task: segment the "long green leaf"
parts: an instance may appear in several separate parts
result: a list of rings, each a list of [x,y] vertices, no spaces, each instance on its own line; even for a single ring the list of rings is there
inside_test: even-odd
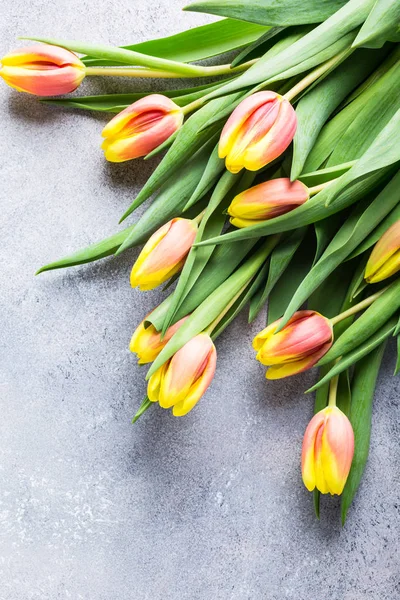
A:
[[[394,316],[369,338],[352,351],[342,357],[327,374],[306,392],[310,392],[314,391],[334,377],[362,359],[385,341],[393,332],[395,328],[397,320],[397,317]]]
[[[270,48],[283,34],[286,28],[284,27],[272,27],[252,43],[244,47],[244,48],[234,59],[231,64],[231,67],[234,67],[265,54]]]
[[[154,403],[150,401],[148,397],[146,396],[138,410],[132,420],[132,424],[134,424],[153,404],[154,407]]]
[[[364,46],[376,48],[382,45],[388,40],[392,39],[393,34],[399,33],[400,15],[400,4],[398,0],[377,0],[361,29],[353,45],[356,47]]]
[[[184,209],[186,211],[202,197],[210,189],[217,179],[225,169],[225,163],[224,159],[220,159],[218,153],[218,143],[217,143],[210,155],[209,159],[199,182],[196,188],[193,192]]]
[[[393,375],[396,376],[400,371],[400,336],[398,333],[397,335],[397,358],[394,373]],[[397,330],[398,326],[398,324],[396,328]]]
[[[269,30],[269,27],[237,20],[225,19],[219,21],[193,28],[171,36],[126,46],[122,48],[143,54],[179,62],[193,62],[205,59],[223,53],[231,51],[251,43]],[[83,60],[87,66],[112,65],[117,63],[85,56]]]
[[[364,358],[356,365],[352,382],[352,402],[350,414],[350,419],[353,429],[355,441],[354,455],[350,472],[345,487],[341,496],[341,513],[342,523],[344,526],[348,510],[352,502],[360,483],[364,471],[368,456],[370,439],[373,400],[376,382],[384,352],[386,343],[384,342]]]
[[[400,279],[398,279],[361,315],[333,345],[326,355],[319,361],[318,365],[323,365],[344,355],[349,353],[366,341],[385,324],[400,307]]]
[[[207,298],[188,318],[169,341],[155,360],[148,372],[147,379],[160,367],[176,352],[195,336],[206,329],[221,313],[228,304],[238,293],[243,287],[247,283],[254,277],[263,264],[277,241],[272,237],[248,260]]]
[[[320,83],[301,98],[296,108],[297,122],[297,128],[294,140],[291,179],[295,181],[301,173],[307,158],[323,126],[329,117],[342,101],[377,65],[383,53],[368,51],[359,51],[351,56]]]
[[[188,156],[190,156],[206,143],[211,143],[213,135],[223,127],[218,126],[212,131],[207,131],[199,133],[199,129],[210,117],[214,112],[219,110],[232,101],[232,96],[218,99],[211,101],[196,112],[184,123],[171,147],[161,162],[146,183],[134,201],[124,214],[120,221],[122,221],[155,192],[164,182],[181,168],[186,163]],[[125,246],[129,245],[128,239]]]
[[[293,297],[289,306],[283,318],[284,325],[311,294],[336,268],[340,266],[349,255],[360,243],[392,209],[399,202],[398,191],[400,184],[400,170],[377,197],[365,207],[365,203],[359,203],[335,236],[318,262],[314,265],[301,284]]]
[[[322,22],[344,5],[345,0],[201,0],[186,6],[184,10],[207,13],[262,24],[284,26]]]

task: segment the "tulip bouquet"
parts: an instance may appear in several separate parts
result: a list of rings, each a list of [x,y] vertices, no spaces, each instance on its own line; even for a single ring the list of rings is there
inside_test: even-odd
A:
[[[179,417],[188,414],[204,394],[214,377],[217,361],[215,340],[246,305],[251,323],[268,301],[268,324],[254,339],[255,358],[267,367],[267,380],[292,376],[316,366],[321,374],[316,385],[315,414],[305,432],[302,455],[303,484],[312,492],[318,515],[320,493],[341,494],[343,523],[361,479],[368,455],[373,395],[385,345],[390,336],[396,336],[400,356],[400,212],[400,29],[400,3],[396,0],[200,0],[186,8],[227,18],[171,37],[119,48],[37,37],[34,44],[8,54],[1,61],[0,77],[17,90],[43,96],[48,104],[115,113],[103,131],[105,160],[120,162],[165,153],[149,179],[122,217],[121,222],[152,196],[152,203],[137,221],[108,238],[40,268],[41,272],[92,262],[144,245],[130,275],[131,285],[145,291],[176,280],[174,290],[141,321],[129,345],[141,364],[152,363],[148,372],[148,394],[132,421],[157,404]],[[149,92],[53,98],[76,90],[87,76],[152,78],[165,79],[202,78],[201,85]],[[217,65],[196,64],[209,57],[216,57]],[[229,64],[223,54],[236,50]]]

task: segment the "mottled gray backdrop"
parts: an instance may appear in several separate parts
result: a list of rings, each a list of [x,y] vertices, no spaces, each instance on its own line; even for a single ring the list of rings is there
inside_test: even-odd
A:
[[[100,132],[108,117],[45,107],[29,96],[11,91],[0,81],[1,309],[0,600],[282,600],[352,600],[400,598],[399,557],[399,380],[391,377],[395,360],[394,345],[389,348],[379,380],[374,410],[372,446],[365,477],[344,529],[339,524],[339,501],[329,498],[322,501],[322,521],[313,516],[312,498],[302,486],[299,465],[302,435],[312,412],[312,398],[301,393],[313,380],[314,374],[266,385],[262,367],[255,362],[250,343],[266,316],[249,328],[244,314],[218,341],[218,370],[211,387],[196,409],[183,420],[155,408],[134,426],[129,423],[145,392],[144,373],[127,349],[134,326],[162,296],[158,291],[142,294],[129,288],[129,272],[135,253],[95,264],[33,277],[38,266],[116,231],[119,217],[150,174],[155,163],[105,164],[100,149]],[[213,20],[207,16],[180,12],[186,0],[84,0],[3,0],[0,10],[0,55],[17,45],[17,35],[39,35],[115,44],[126,44],[168,34]],[[81,93],[119,90],[117,82],[110,80],[82,84]]]

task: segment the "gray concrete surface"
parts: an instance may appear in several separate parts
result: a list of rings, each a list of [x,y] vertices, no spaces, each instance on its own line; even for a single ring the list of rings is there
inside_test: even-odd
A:
[[[400,597],[399,556],[399,380],[391,377],[395,358],[394,346],[389,348],[379,380],[373,418],[373,441],[365,477],[344,530],[340,527],[338,499],[323,499],[321,523],[314,518],[311,497],[301,485],[299,462],[302,434],[311,415],[312,399],[302,394],[315,375],[266,384],[261,366],[255,362],[250,344],[264,317],[250,329],[242,316],[218,341],[218,373],[205,398],[187,418],[179,420],[160,410],[149,411],[135,427],[129,422],[145,391],[144,371],[137,367],[127,348],[132,330],[149,308],[160,300],[160,292],[141,294],[130,290],[128,276],[134,255],[33,278],[36,267],[115,231],[117,220],[151,171],[151,165],[140,162],[122,165],[105,165],[99,146],[104,117],[52,109],[0,85],[1,308],[0,600],[326,600],[394,600]],[[0,53],[15,47],[17,35],[33,34],[118,44],[160,36],[208,21],[206,16],[179,12],[186,0],[77,1],[3,0],[1,7]],[[90,87],[86,82],[81,90],[118,90],[116,82],[97,82]]]

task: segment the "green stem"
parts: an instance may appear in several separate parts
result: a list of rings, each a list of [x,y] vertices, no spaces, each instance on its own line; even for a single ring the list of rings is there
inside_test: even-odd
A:
[[[86,67],[86,76],[108,76],[117,77],[140,78],[178,78],[211,77],[223,75],[237,74],[246,70],[255,63],[255,59],[233,68],[228,64],[204,67],[196,65],[187,65],[191,68],[186,72],[178,73],[174,71],[152,69],[141,67],[90,67]]]
[[[284,93],[284,98],[290,101],[296,96],[298,95],[328,71],[344,60],[350,53],[349,49],[346,49],[333,57],[329,60],[324,63],[311,72],[299,82],[290,90],[285,94]]]
[[[310,197],[315,195],[324,189],[329,185],[334,182],[339,178],[335,178],[335,179],[325,182],[315,186],[309,188],[309,193]]]
[[[333,326],[345,319],[353,315],[370,306],[376,300],[387,290],[389,286],[388,286],[383,289],[370,296],[347,310],[341,313],[335,317],[330,320],[332,325]]]
[[[198,224],[200,224],[200,223],[203,218],[206,211],[206,209],[202,210],[197,216],[192,219],[192,220]]]
[[[254,274],[242,287],[238,292],[231,300],[224,309],[218,316],[204,331],[204,333],[208,333],[211,337],[213,331],[217,326],[223,318],[229,311],[247,287],[253,278]]]
[[[336,405],[337,392],[339,379],[339,374],[331,379],[329,389],[328,406],[333,407],[337,406]]]

